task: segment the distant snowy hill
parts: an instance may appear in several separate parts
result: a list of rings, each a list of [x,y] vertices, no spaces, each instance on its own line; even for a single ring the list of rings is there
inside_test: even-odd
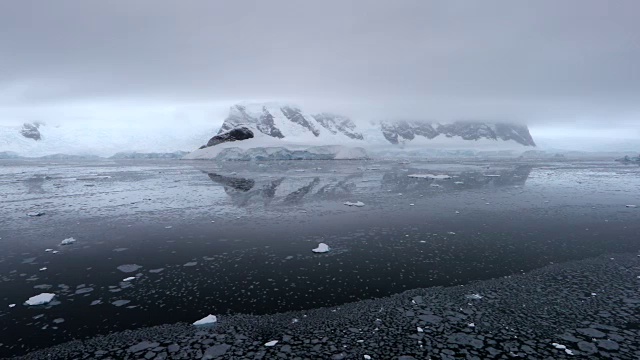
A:
[[[145,153],[172,153],[178,151],[190,150],[199,146],[208,138],[207,133],[213,131],[212,126],[166,128],[149,126],[144,127],[133,124],[128,127],[109,127],[109,123],[102,126],[88,125],[80,123],[70,123],[62,125],[53,125],[38,123],[27,123],[21,126],[0,126],[0,153],[5,152],[26,157],[37,157],[57,154],[76,155],[93,155],[108,157],[123,151]]]
[[[266,154],[264,148],[292,149],[298,151],[314,146],[314,150],[337,151],[347,155],[347,148],[361,148],[370,153],[389,155],[399,152],[404,153],[430,149],[452,151],[474,149],[485,151],[510,151],[521,152],[536,145],[526,126],[503,123],[458,122],[446,123],[419,121],[391,120],[358,125],[346,116],[326,112],[311,114],[305,112],[297,106],[271,103],[259,104],[244,103],[232,106],[217,135],[199,149],[184,158],[190,159],[231,159],[272,158],[282,155],[273,150],[268,150]],[[315,158],[316,154],[299,154],[299,157]],[[242,138],[235,138],[233,131],[237,131]],[[245,130],[252,135],[248,137],[242,134]]]

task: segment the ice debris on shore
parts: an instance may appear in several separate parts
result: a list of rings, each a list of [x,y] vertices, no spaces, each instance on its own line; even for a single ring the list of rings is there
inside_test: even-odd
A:
[[[193,325],[196,326],[207,325],[212,324],[217,322],[217,317],[214,315],[213,315],[210,314],[205,317],[199,320],[194,322]]]

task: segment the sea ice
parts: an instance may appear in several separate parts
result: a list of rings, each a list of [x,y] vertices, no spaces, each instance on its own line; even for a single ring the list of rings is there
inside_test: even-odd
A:
[[[441,175],[427,174],[409,174],[408,177],[415,178],[421,178],[438,180],[451,179],[451,176],[442,174]]]
[[[128,277],[122,280],[123,282],[127,282],[137,279],[134,277]]]
[[[194,322],[193,325],[198,326],[203,325],[207,325],[212,324],[217,322],[217,317],[214,315],[209,314],[209,315],[199,320]]]
[[[477,294],[470,294],[472,295],[467,295],[466,298],[474,300],[478,300],[484,298],[481,295]]]
[[[65,239],[61,241],[60,245],[70,245],[76,242],[76,241],[77,240],[72,237]]]
[[[328,245],[324,243],[320,243],[317,248],[312,249],[313,252],[316,253],[325,253],[329,251],[329,247]]]
[[[635,208],[638,206],[636,205],[626,205],[627,208]]]
[[[25,305],[32,306],[47,304],[47,303],[51,302],[55,295],[56,294],[50,293],[41,293],[41,294],[31,297],[25,302]]]
[[[129,273],[134,272],[141,268],[142,268],[142,266],[135,264],[124,264],[126,265],[121,265],[116,268],[122,272],[127,273]]]
[[[274,340],[270,341],[264,344],[264,346],[271,347],[275,346],[278,342],[278,340]]]
[[[349,206],[363,207],[365,204],[363,202],[359,201],[355,202],[350,202],[348,201],[344,203],[344,205]]]

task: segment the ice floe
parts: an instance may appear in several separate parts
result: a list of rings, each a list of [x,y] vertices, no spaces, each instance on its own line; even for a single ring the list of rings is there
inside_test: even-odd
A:
[[[325,253],[329,251],[330,250],[328,245],[324,243],[320,243],[317,248],[312,249],[313,252],[316,253]]]
[[[25,305],[32,306],[34,306],[46,304],[52,301],[55,296],[55,294],[51,293],[41,293],[41,294],[31,297],[25,302]]]
[[[205,317],[199,320],[194,322],[193,325],[197,326],[206,325],[212,324],[217,322],[217,317],[214,315],[213,315],[210,314]]]
[[[72,237],[68,238],[67,238],[61,241],[60,245],[70,245],[76,242],[76,239]]]
[[[452,177],[448,175],[440,174],[442,175],[426,174],[409,174],[408,177],[415,178],[421,178],[438,180],[451,179]]]
[[[359,201],[355,202],[350,202],[348,201],[344,203],[344,205],[349,206],[363,207],[365,204],[363,202]]]
[[[137,279],[134,277],[128,277],[122,280],[123,282],[127,282]]]
[[[273,340],[271,341],[270,341],[264,344],[264,346],[268,347],[272,347],[276,345],[278,342],[278,340]]]

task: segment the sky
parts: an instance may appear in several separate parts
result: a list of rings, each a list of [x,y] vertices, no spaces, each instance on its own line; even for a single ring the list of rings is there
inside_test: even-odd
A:
[[[425,0],[301,1],[113,0],[0,1],[0,125],[32,121],[112,125],[133,124],[171,128],[190,124],[221,123],[229,106],[240,101],[279,101],[296,103],[311,111],[324,110],[346,113],[358,121],[398,118],[434,120],[495,120],[527,123],[534,133],[550,137],[575,136],[640,137],[640,0],[429,1]]]

